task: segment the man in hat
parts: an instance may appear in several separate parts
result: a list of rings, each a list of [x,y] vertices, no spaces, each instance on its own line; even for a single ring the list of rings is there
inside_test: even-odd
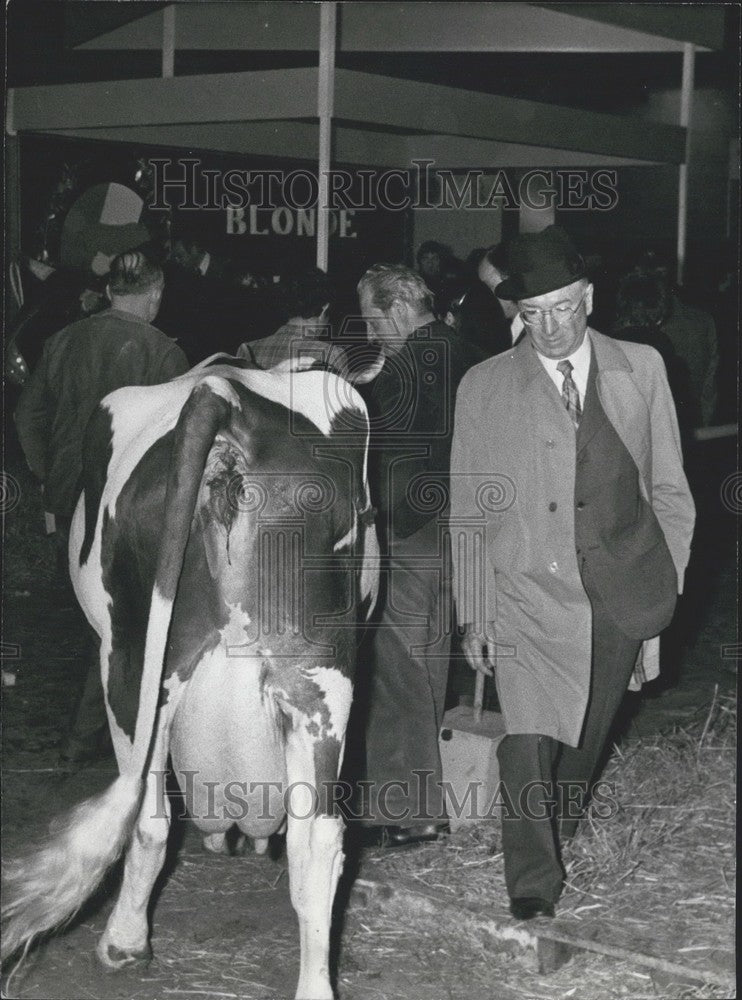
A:
[[[657,676],[657,635],[670,623],[688,559],[695,511],[682,466],[677,420],[662,360],[652,347],[608,339],[588,326],[594,292],[582,260],[564,231],[553,225],[539,233],[519,236],[510,247],[509,278],[497,287],[498,296],[517,302],[527,335],[516,347],[469,370],[458,389],[451,466],[451,527],[457,550],[474,557],[456,560],[458,619],[464,626],[463,649],[471,667],[495,679],[507,733],[498,748],[502,793],[505,876],[512,914],[518,919],[552,915],[564,882],[558,841],[573,834],[617,709],[630,682]]]

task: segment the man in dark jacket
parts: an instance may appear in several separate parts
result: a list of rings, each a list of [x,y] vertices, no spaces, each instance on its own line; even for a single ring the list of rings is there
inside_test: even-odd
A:
[[[63,523],[71,519],[79,494],[84,432],[89,419],[101,399],[117,388],[134,385],[152,385],[164,382],[188,370],[187,359],[175,343],[150,324],[157,314],[163,287],[162,271],[137,252],[128,252],[114,260],[107,289],[111,308],[65,327],[46,341],[41,358],[22,393],[15,415],[18,435],[29,466],[44,486],[45,509]]]
[[[70,523],[79,496],[84,436],[88,421],[101,399],[113,390],[127,386],[160,384],[189,370],[184,353],[166,336],[150,324],[157,314],[163,288],[163,272],[139,251],[130,251],[113,260],[107,290],[111,308],[65,327],[46,341],[41,358],[22,393],[15,415],[18,437],[31,470],[43,484],[45,510],[55,516],[58,563],[66,566],[66,549]],[[80,760],[95,755],[96,744],[106,724],[96,656],[92,665],[65,754],[67,759]]]
[[[374,501],[379,511],[377,525],[388,570],[383,573],[381,613],[371,644],[369,711],[366,739],[366,772],[371,784],[368,818],[383,830],[383,841],[390,845],[434,838],[445,813],[440,791],[441,771],[438,737],[444,706],[450,647],[450,579],[446,522],[449,465],[455,395],[460,378],[484,356],[433,314],[433,295],[419,275],[404,266],[378,264],[368,270],[358,285],[361,313],[367,324],[369,340],[380,347],[385,365],[366,393],[371,425],[369,475]]]
[[[461,302],[461,333],[464,339],[475,345],[489,358],[510,348],[523,328],[511,303],[501,302],[496,296],[496,287],[507,277],[505,243],[490,247],[483,255],[477,266],[476,277]]]

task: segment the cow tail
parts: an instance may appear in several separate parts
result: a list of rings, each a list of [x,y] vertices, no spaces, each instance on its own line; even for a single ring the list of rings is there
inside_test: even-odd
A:
[[[26,855],[8,862],[3,873],[2,940],[2,959],[7,959],[20,949],[27,951],[34,939],[67,923],[94,891],[109,868],[125,849],[139,809],[142,781],[123,774],[103,792],[82,802],[52,823],[49,834],[39,846]]]
[[[131,774],[141,775],[146,767],[154,731],[173,606],[182,568],[191,525],[207,459],[218,431],[229,424],[233,409],[239,409],[239,399],[227,379],[212,375],[206,377],[195,386],[184,406],[175,427],[169,467],[160,546],[148,621],[137,718],[132,756],[127,769]]]
[[[173,603],[182,567],[193,514],[208,454],[219,429],[229,422],[232,407],[240,404],[227,380],[209,375],[193,389],[176,424],[170,463],[159,554],[148,622],[137,719],[132,754],[118,779],[103,792],[82,802],[52,824],[49,836],[31,853],[8,864],[3,878],[2,953],[4,960],[23,948],[24,955],[35,938],[67,924],[96,889],[108,869],[126,849],[138,815],[155,724]]]

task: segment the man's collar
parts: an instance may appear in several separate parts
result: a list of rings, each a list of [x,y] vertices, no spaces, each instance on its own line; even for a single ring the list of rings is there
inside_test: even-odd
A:
[[[124,318],[129,321],[134,321],[143,324],[149,325],[146,319],[134,312],[125,309],[119,306],[111,306],[99,313],[93,314],[89,318],[111,314]]]
[[[411,336],[416,330],[431,326],[437,322],[436,316],[431,312],[416,319],[414,327]]]
[[[619,342],[588,327],[586,334],[590,339],[598,371],[618,370],[631,371],[632,367]],[[531,340],[530,336],[527,334],[509,353],[519,368],[524,388],[534,379],[545,371]]]
[[[549,370],[557,370],[558,364],[563,360],[569,360],[575,369],[579,368],[582,364],[586,372],[589,366],[591,354],[591,339],[586,329],[583,339],[578,348],[564,359],[553,359],[542,354],[535,349],[541,363]]]
[[[620,342],[613,338],[589,329],[591,340],[595,354],[598,371],[616,370],[633,371],[632,366]]]

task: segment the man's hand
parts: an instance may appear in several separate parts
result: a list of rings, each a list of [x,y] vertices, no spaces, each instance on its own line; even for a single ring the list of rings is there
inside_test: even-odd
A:
[[[487,676],[493,676],[495,667],[496,643],[490,636],[494,635],[494,623],[488,623],[487,635],[477,630],[471,625],[463,626],[462,648],[467,661],[471,668],[482,673]]]

